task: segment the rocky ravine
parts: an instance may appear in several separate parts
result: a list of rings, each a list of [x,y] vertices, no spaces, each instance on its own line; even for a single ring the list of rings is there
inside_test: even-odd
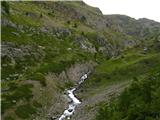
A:
[[[67,98],[69,99],[65,99],[68,101],[68,108],[64,110],[64,112],[62,114],[57,120],[63,120],[67,118],[68,119],[70,119],[74,113],[78,105],[82,103],[81,102],[74,94],[74,93],[76,90],[85,80],[86,79],[88,78],[88,74],[91,72],[87,72],[89,73],[86,73],[82,76],[81,77],[76,86],[67,90],[66,89]]]
[[[54,81],[58,81],[62,83],[64,82],[71,81],[77,86],[80,79],[84,74],[89,72],[93,71],[94,67],[96,64],[94,62],[90,61],[90,62],[83,63],[81,64],[79,63],[75,64],[67,70],[62,72],[62,73],[57,76],[56,74],[51,73],[46,76],[48,84],[47,84],[48,86],[44,91],[43,95],[45,95],[45,97],[43,97],[46,102],[48,102],[48,104],[47,104],[39,111],[38,116],[34,117],[32,117],[36,120],[43,119],[43,120],[47,120],[53,118],[58,118],[63,112],[65,108],[66,110],[68,106],[67,95],[64,94],[65,90],[63,92],[55,90],[56,84],[58,84]],[[35,94],[37,93],[36,90],[39,88],[35,89]],[[48,97],[49,96],[51,97]]]

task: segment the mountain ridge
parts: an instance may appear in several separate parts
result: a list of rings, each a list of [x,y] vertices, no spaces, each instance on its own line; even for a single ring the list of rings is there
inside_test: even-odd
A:
[[[64,90],[74,86],[78,81],[81,76],[89,71],[91,74],[86,81],[76,93],[82,100],[90,100],[90,96],[93,94],[99,95],[95,88],[103,91],[105,87],[108,88],[108,85],[113,84],[113,86],[118,82],[131,81],[136,74],[138,76],[136,77],[147,76],[145,72],[149,72],[152,71],[152,66],[159,66],[159,62],[153,63],[158,60],[160,41],[160,23],[145,19],[136,20],[127,16],[119,15],[103,15],[101,11],[97,8],[90,7],[83,2],[77,1],[72,1],[68,2],[60,1],[53,2],[49,1],[8,1],[10,2],[1,1],[1,43],[2,53],[1,57],[2,61],[2,92],[2,116],[2,120],[6,120],[41,119],[46,120],[53,116],[56,118],[61,114],[67,105],[63,95]],[[83,109],[88,110],[95,107],[89,104],[86,109],[86,105]],[[86,111],[86,114],[81,114],[78,116],[83,116],[88,115]],[[74,115],[72,119],[77,119]],[[96,103],[100,104],[101,100]]]

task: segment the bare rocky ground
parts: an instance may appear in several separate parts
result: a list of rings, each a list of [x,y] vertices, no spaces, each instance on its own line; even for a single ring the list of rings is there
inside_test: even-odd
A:
[[[99,91],[100,90],[96,90],[93,92],[98,92],[98,94],[93,94],[93,95],[89,92],[92,92],[90,91],[87,93],[86,94],[90,94],[92,95],[88,95],[90,96],[84,98],[82,97],[82,104],[79,105],[76,110],[74,115],[72,116],[71,120],[93,120],[95,117],[96,113],[98,109],[98,104],[99,104],[104,101],[106,102],[107,101],[109,102],[110,99],[115,97],[121,93],[126,87],[128,87],[130,82],[129,81],[125,81],[123,82],[114,84],[106,87]],[[81,95],[79,96],[83,96],[81,92],[77,94]],[[84,95],[86,93],[83,93]]]

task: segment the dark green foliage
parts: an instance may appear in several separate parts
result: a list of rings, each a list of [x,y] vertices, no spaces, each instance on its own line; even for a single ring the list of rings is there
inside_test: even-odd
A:
[[[93,40],[96,40],[97,38],[97,33],[93,32],[94,33],[87,32],[89,33],[85,33],[85,35],[88,39]],[[97,41],[95,41],[95,42],[96,42]]]
[[[44,17],[43,16],[41,12],[40,14],[40,18]]]
[[[10,89],[8,89],[12,91],[11,92],[10,94],[8,93],[3,94],[2,98],[3,97],[1,104],[2,112],[2,113],[6,112],[4,111],[10,108],[17,103],[13,102],[14,101],[19,102],[17,101],[22,100],[29,101],[33,96],[31,88],[34,86],[31,84],[29,84],[18,86],[14,83],[11,84],[9,84]]]
[[[40,82],[42,86],[46,86],[46,82],[45,77],[43,74],[38,72],[39,73],[33,73],[27,77],[29,78],[27,79],[35,80]]]
[[[34,86],[31,84],[25,84],[27,85],[22,85],[17,88],[9,98],[14,100],[18,100],[17,101],[24,98],[25,100],[29,101],[31,97],[32,99],[33,96],[31,88]]]
[[[3,67],[3,69],[1,71],[2,77],[1,78],[3,79],[10,78],[9,75],[14,73],[16,71],[13,66],[9,65],[5,67]],[[14,72],[13,73],[13,71],[14,71]]]
[[[160,102],[160,95],[159,97],[160,91],[160,73],[158,72],[159,73],[155,73],[144,79],[140,81],[141,80],[133,81],[132,85],[127,89],[113,102],[104,106],[100,109],[98,114],[97,116],[97,120],[140,120],[156,120],[160,119],[160,106],[159,108]]]
[[[1,103],[1,113],[3,114],[6,110],[10,108],[14,105],[11,100],[2,100]],[[2,97],[4,97],[3,95]]]
[[[15,119],[9,116],[7,116],[3,119],[6,120],[15,120]]]
[[[9,90],[13,91],[14,90],[18,87],[16,83],[14,82],[12,82],[8,84],[9,88]]]
[[[68,81],[64,83],[64,87],[67,88],[73,87],[74,85],[72,81]]]
[[[77,23],[74,23],[73,27],[76,28],[78,27]]]
[[[1,4],[4,9],[4,10],[8,15],[10,13],[9,8],[10,10],[9,3],[5,1],[2,1]]]
[[[84,36],[84,32],[82,30],[81,35]]]
[[[48,15],[54,17],[55,17],[54,11],[50,12],[49,11]]]
[[[46,73],[51,72],[60,73],[68,67],[72,65],[73,63],[74,65],[74,61],[60,61],[59,63],[55,62],[51,62],[43,64],[42,64],[38,70],[38,71],[42,73]]]
[[[134,76],[133,79],[134,81],[138,81],[138,78]]]
[[[28,16],[29,14],[29,12],[26,12],[25,15]]]
[[[72,22],[68,20],[67,23],[68,24],[70,24]]]
[[[85,33],[84,36],[88,38],[92,43],[95,47],[98,52],[98,49],[100,45],[100,44],[97,39],[98,38],[98,34],[94,32],[87,32],[89,33]]]
[[[16,110],[15,109],[15,113],[16,113],[18,117],[25,119],[30,117],[32,115],[30,114],[36,113],[36,109],[33,107],[31,106],[33,105],[27,104],[19,106],[18,106]]]
[[[43,106],[41,104],[34,100],[33,102],[33,106],[37,108],[41,108]]]
[[[61,64],[57,63],[53,62],[54,63],[48,63],[44,64],[40,67],[38,71],[43,73],[54,72],[59,73],[63,70],[65,69],[65,65],[64,65],[60,63]]]
[[[86,21],[86,17],[84,16],[81,17],[81,22],[85,22]]]
[[[11,62],[11,58],[7,57],[9,56],[4,56],[2,59],[2,64],[6,64]]]

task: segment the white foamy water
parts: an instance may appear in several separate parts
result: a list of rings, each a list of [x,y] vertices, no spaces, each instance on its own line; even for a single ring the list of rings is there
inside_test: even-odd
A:
[[[72,101],[70,103],[68,100],[69,104],[68,109],[64,110],[63,114],[57,119],[59,120],[65,120],[65,118],[70,119],[71,116],[74,112],[76,107],[80,104],[81,104],[80,100],[79,100],[75,97],[74,92],[76,90],[76,86],[75,88],[73,88],[69,90],[67,90],[67,94],[68,98]],[[79,85],[84,82],[85,79],[87,79],[87,74],[84,74],[80,79],[80,81],[78,83]]]

